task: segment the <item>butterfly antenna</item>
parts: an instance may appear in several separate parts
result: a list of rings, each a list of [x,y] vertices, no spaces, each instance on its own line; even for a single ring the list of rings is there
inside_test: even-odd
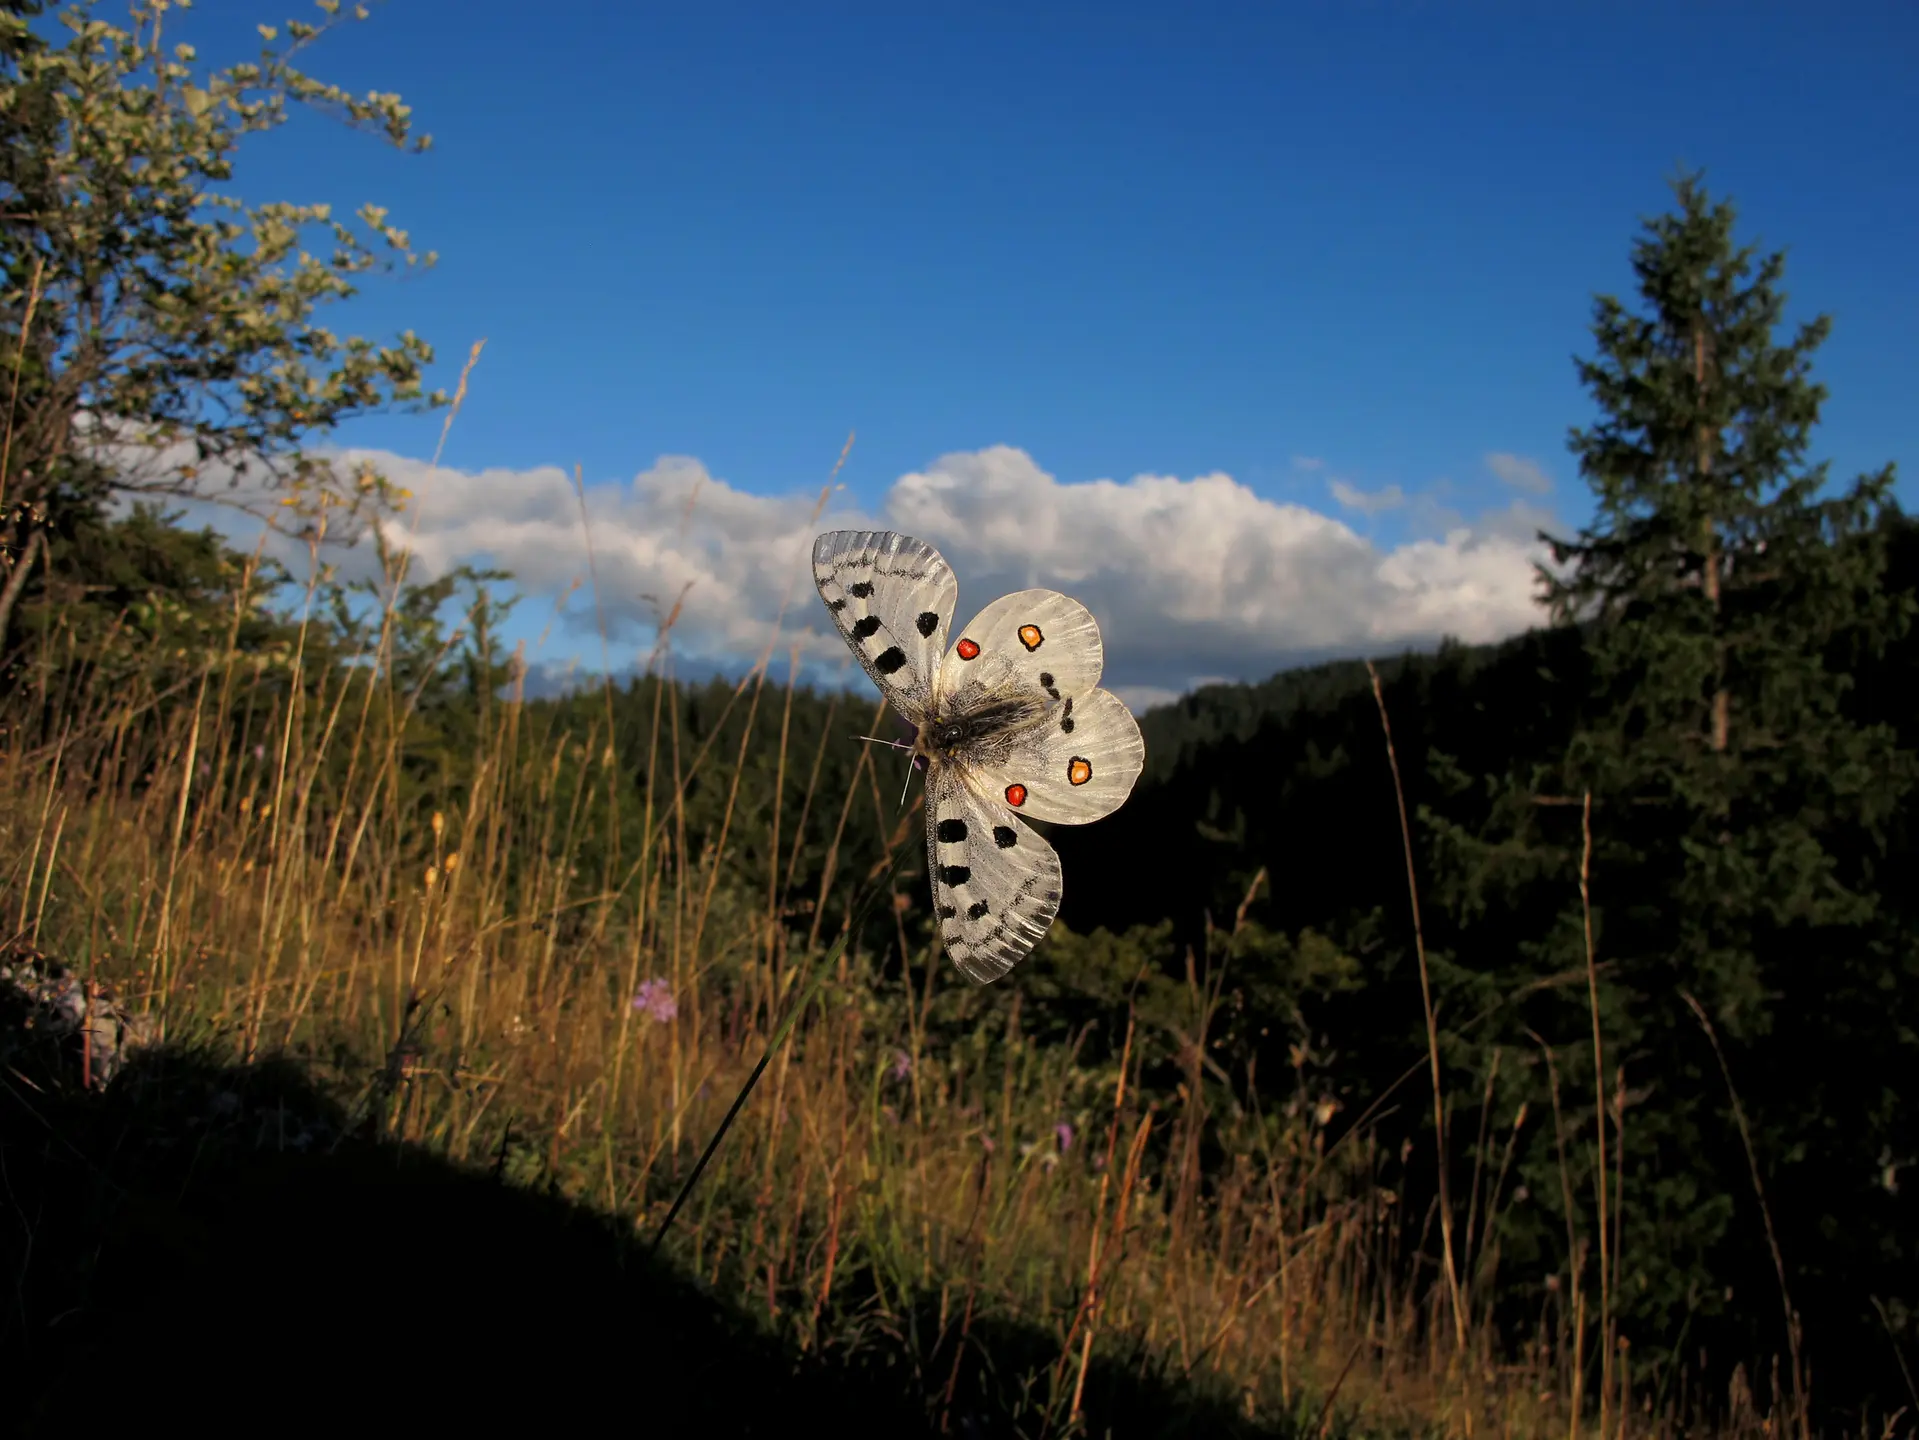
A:
[[[879,737],[865,736],[853,736],[857,740],[884,745],[897,750],[912,751],[914,746],[897,740]],[[909,763],[899,803],[899,812],[903,812],[913,773],[913,766]]]

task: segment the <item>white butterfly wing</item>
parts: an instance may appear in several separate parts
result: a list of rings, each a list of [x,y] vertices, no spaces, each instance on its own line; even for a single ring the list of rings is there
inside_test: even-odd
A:
[[[991,776],[1009,805],[1018,798],[1018,813],[1044,821],[1079,825],[1097,820],[1117,809],[1129,796],[1143,768],[1144,743],[1137,721],[1116,695],[1102,688],[1074,697],[1067,697],[1039,724],[1021,732]]]
[[[963,710],[967,691],[1001,694],[1012,688],[1044,692],[1052,700],[1092,690],[1098,683],[1103,669],[1103,645],[1096,621],[1084,605],[1060,593],[1040,588],[1011,593],[987,606],[962,629],[940,667],[941,700]]]
[[[918,724],[929,708],[948,629],[957,599],[958,582],[939,552],[924,542],[891,532],[839,531],[820,534],[813,548],[815,583],[838,627],[867,673],[908,720]]]
[[[1057,913],[1063,888],[1058,855],[1044,839],[978,786],[978,779],[960,762],[934,764],[928,776],[927,849],[937,929],[948,954],[965,977],[980,985],[998,979],[1023,960],[1045,934]]]

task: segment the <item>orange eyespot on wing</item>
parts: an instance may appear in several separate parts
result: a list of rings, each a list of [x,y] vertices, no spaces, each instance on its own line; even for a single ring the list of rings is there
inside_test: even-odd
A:
[[[1018,628],[1017,637],[1028,652],[1036,651],[1041,645],[1044,638],[1040,627],[1034,624],[1028,623]]]
[[[980,653],[980,646],[970,638],[963,638],[957,643],[956,652],[961,660],[970,661],[976,658]]]
[[[1075,756],[1070,759],[1067,769],[1067,777],[1071,785],[1080,786],[1090,782],[1093,772],[1091,762],[1086,758]]]
[[[1004,793],[1007,803],[1014,808],[1018,808],[1024,805],[1027,797],[1027,788],[1022,784],[1016,782],[1007,786]],[[1090,778],[1090,766],[1087,774]]]

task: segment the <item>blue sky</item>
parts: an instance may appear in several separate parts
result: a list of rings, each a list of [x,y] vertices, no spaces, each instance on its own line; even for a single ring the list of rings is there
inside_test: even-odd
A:
[[[1068,520],[1087,481],[1226,475],[1263,504],[1325,514],[1386,558],[1513,504],[1572,526],[1588,513],[1564,434],[1591,414],[1569,358],[1585,350],[1592,292],[1629,290],[1628,250],[1641,217],[1665,208],[1674,167],[1695,164],[1740,207],[1745,238],[1786,248],[1795,319],[1823,309],[1836,323],[1817,372],[1833,391],[1816,449],[1842,477],[1896,459],[1913,509],[1919,318],[1919,200],[1909,157],[1919,153],[1919,12],[1907,5],[1641,4],[956,5],[730,4],[531,7],[494,0],[392,0],[314,50],[309,68],[350,88],[400,91],[436,142],[429,155],[403,158],[321,119],[303,119],[242,155],[237,187],[250,197],[383,203],[441,263],[406,283],[375,282],[336,327],[374,335],[410,325],[436,344],[448,387],[472,340],[488,340],[443,463],[499,483],[435,500],[469,519],[517,474],[579,464],[616,528],[666,503],[629,488],[663,456],[691,456],[727,495],[790,500],[817,492],[850,429],[858,432],[834,513],[897,520],[900,477],[959,473],[940,460],[1010,446],[1048,478]],[[1227,634],[1194,672],[1141,665],[1141,693],[1423,633],[1410,619],[1242,648]],[[1003,567],[962,507],[915,511],[989,575],[1072,563],[1069,530]],[[284,18],[248,0],[209,0],[169,26],[211,58],[233,54],[257,21]],[[341,441],[424,462],[438,440],[439,418],[356,422]],[[1532,461],[1553,488],[1501,481],[1493,453]],[[989,599],[962,567],[962,604]]]

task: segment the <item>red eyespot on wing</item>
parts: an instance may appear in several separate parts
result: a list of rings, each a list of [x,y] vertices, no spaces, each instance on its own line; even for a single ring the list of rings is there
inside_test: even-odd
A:
[[[1010,806],[1016,808],[1022,807],[1027,796],[1027,788],[1022,784],[1016,782],[1008,786],[1005,791],[1005,798]]]
[[[980,654],[980,646],[970,638],[963,638],[957,643],[956,651],[960,659],[967,661],[975,659]]]
[[[1071,785],[1078,786],[1088,783],[1092,777],[1092,766],[1089,760],[1082,757],[1072,757],[1069,762],[1067,777]]]
[[[1039,627],[1033,624],[1026,624],[1018,628],[1017,635],[1023,646],[1030,652],[1036,651],[1043,642],[1043,635]]]

